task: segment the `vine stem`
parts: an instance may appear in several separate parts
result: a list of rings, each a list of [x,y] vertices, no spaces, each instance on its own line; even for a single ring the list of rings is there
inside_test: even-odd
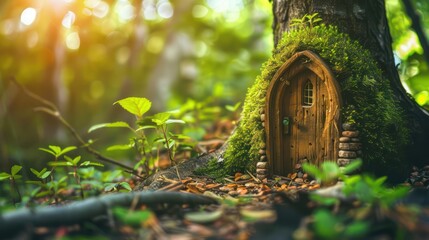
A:
[[[35,108],[36,111],[40,111],[52,116],[58,120],[61,124],[65,126],[76,140],[91,154],[95,156],[98,160],[115,165],[127,170],[127,172],[131,173],[136,175],[136,171],[131,167],[111,158],[106,157],[96,150],[89,145],[83,139],[71,125],[68,121],[64,119],[59,110],[55,104],[47,100],[32,92],[19,83],[14,77],[10,77],[10,81],[14,83],[24,94],[40,103],[46,107],[39,107]]]

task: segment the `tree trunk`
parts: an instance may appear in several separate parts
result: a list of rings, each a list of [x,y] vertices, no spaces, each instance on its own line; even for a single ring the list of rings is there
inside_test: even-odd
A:
[[[301,18],[306,14],[318,13],[325,24],[336,25],[340,31],[349,34],[352,39],[356,40],[371,52],[374,58],[385,76],[389,80],[395,95],[406,113],[404,116],[410,120],[412,139],[410,146],[406,146],[406,155],[410,162],[419,165],[429,162],[426,156],[426,149],[429,144],[429,113],[424,110],[416,104],[414,100],[409,97],[402,85],[395,64],[392,49],[392,41],[386,16],[384,0],[351,0],[347,1],[341,0],[273,0],[273,10],[274,20],[272,28],[274,33],[274,44],[277,45],[284,32],[289,31],[291,21],[297,18]]]

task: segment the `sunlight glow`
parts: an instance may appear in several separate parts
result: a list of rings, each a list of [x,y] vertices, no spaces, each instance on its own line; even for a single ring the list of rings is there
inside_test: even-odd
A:
[[[173,8],[170,2],[169,1],[165,1],[160,3],[159,4],[157,8],[158,15],[162,18],[163,18],[167,19],[172,17],[174,12]]]
[[[400,45],[396,48],[396,52],[401,59],[406,59],[415,52],[420,54],[422,53],[422,49],[418,41],[418,37],[415,33],[410,31],[407,35],[409,36],[401,38],[403,39]]]
[[[240,12],[244,7],[243,0],[206,0],[207,4],[211,8],[215,11],[221,14],[225,17],[227,21],[236,21],[240,16]]]
[[[21,15],[20,19],[23,24],[28,26],[32,24],[35,20],[37,16],[37,12],[36,9],[29,7],[31,8],[26,8],[21,14]]]
[[[80,38],[78,33],[76,32],[72,32],[68,34],[67,34],[65,42],[66,42],[67,49],[68,48],[72,50],[76,50],[79,49],[80,45]]]
[[[9,35],[13,33],[15,28],[15,24],[13,20],[9,19],[2,21],[1,32],[5,35]]]
[[[27,39],[27,47],[30,48],[34,48],[37,44],[39,41],[39,34],[37,32],[33,32],[30,34],[29,35]]]
[[[143,9],[144,9],[143,13],[143,17],[147,20],[155,20],[157,16],[155,2],[154,0],[144,0],[143,5]]]
[[[84,3],[85,6],[89,8],[94,8],[102,1],[100,0],[85,0]]]
[[[208,13],[208,8],[202,5],[195,5],[192,10],[192,15],[196,18],[201,18],[205,17]]]
[[[135,9],[133,5],[127,0],[119,0],[116,5],[116,11],[121,21],[128,21],[135,18]]]
[[[107,16],[107,15],[109,11],[109,6],[106,2],[102,1],[100,1],[95,7],[93,10],[93,15],[99,18],[103,18],[103,17]]]
[[[149,52],[156,54],[160,53],[164,47],[164,39],[161,37],[156,35],[149,38],[149,39],[146,47]]]
[[[62,21],[62,25],[66,28],[70,29],[75,21],[76,17],[76,14],[74,12],[70,11],[68,11],[64,17]]]

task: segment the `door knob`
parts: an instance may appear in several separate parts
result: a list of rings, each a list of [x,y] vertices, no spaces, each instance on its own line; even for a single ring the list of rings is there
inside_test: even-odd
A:
[[[285,135],[289,134],[290,122],[290,121],[289,117],[284,117],[282,121],[283,127],[283,132]]]

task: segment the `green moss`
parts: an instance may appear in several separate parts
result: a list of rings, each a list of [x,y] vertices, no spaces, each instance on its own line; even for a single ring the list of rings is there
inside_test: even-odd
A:
[[[280,66],[291,57],[294,53],[305,50],[311,50],[320,55],[331,68],[341,87],[344,107],[341,112],[343,121],[355,122],[361,133],[361,140],[363,144],[363,153],[364,165],[367,169],[382,170],[388,162],[393,165],[398,165],[401,161],[400,149],[407,143],[409,137],[407,124],[403,116],[403,112],[396,101],[390,88],[389,81],[384,77],[370,53],[358,43],[350,39],[347,35],[340,32],[336,27],[321,25],[311,29],[307,28],[295,30],[287,33],[274,51],[272,57],[263,65],[261,75],[257,77],[255,83],[248,91],[243,108],[242,119],[238,127],[229,140],[229,146],[224,156],[225,162],[221,170],[225,173],[232,173],[245,170],[253,170],[259,158],[258,152],[261,145],[264,141],[264,129],[261,123],[259,110],[264,107],[267,89],[270,81]]]

